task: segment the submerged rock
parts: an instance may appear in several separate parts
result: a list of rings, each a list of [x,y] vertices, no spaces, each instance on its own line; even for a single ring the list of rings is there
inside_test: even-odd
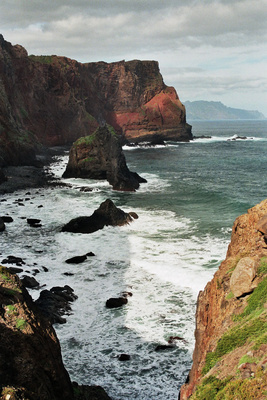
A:
[[[139,188],[139,184],[146,181],[137,174],[132,172],[128,169],[119,138],[111,127],[106,126],[102,127],[99,127],[92,135],[78,139],[73,145],[70,151],[68,164],[62,178],[68,178],[73,177],[77,178],[106,179],[110,183],[115,190],[128,191],[134,191]]]
[[[105,202],[101,203],[100,207],[90,216],[84,216],[72,219],[70,222],[63,226],[62,230],[63,232],[84,233],[92,233],[109,225],[114,226],[121,226],[130,223],[132,219],[131,215],[116,207],[113,202],[109,198]]]

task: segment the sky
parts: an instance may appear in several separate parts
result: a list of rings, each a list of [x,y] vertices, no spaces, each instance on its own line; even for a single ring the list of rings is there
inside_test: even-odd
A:
[[[81,62],[105,61],[110,62],[135,59],[146,60],[157,60],[165,83],[170,86],[174,86],[182,102],[199,100],[220,101],[230,107],[261,111],[267,118],[267,0],[80,0],[0,0],[0,32],[8,42],[24,46],[29,54],[42,55],[54,54],[69,57]]]

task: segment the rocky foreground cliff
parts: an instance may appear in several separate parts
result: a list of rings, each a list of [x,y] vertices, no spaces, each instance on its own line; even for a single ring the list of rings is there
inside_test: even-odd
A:
[[[48,318],[44,316],[41,310],[33,301],[18,276],[12,273],[10,269],[0,266],[0,391],[0,400],[90,400],[111,400],[102,388],[95,386],[90,387],[71,382],[68,373],[64,367],[62,360],[60,345],[55,332]]]
[[[108,64],[104,62],[82,64],[69,58],[56,56],[30,56],[22,46],[9,44],[0,34],[0,165],[16,165],[34,163],[34,156],[39,145],[52,146],[74,142],[80,137],[92,134],[98,126],[107,123],[114,127],[117,133],[125,141],[129,140],[134,142],[153,139],[188,140],[192,138],[190,125],[186,123],[185,108],[179,99],[175,89],[164,84],[157,61],[121,61]]]
[[[193,365],[186,383],[182,387],[180,393],[180,400],[210,400],[257,399],[262,400],[267,398],[267,199],[248,211],[248,213],[237,218],[233,226],[231,240],[225,259],[211,281],[199,295],[197,304],[195,337],[196,341],[193,357]]]

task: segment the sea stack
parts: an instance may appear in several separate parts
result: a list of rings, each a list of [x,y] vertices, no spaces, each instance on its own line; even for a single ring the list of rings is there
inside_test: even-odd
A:
[[[119,138],[113,128],[107,125],[98,128],[92,135],[80,138],[75,142],[71,148],[69,156],[69,161],[66,170],[63,175],[64,178],[69,178],[73,177],[77,178],[106,179],[112,186],[114,190],[129,191],[134,191],[138,189],[140,182],[147,182],[137,174],[130,171],[127,167],[125,157],[123,153]]]

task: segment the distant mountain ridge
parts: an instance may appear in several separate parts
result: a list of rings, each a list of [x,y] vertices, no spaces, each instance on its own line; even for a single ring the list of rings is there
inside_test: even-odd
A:
[[[247,110],[228,107],[223,104],[224,103],[213,101],[188,101],[184,102],[186,109],[187,120],[241,120],[249,119],[262,120],[267,119],[261,112],[254,110]]]

